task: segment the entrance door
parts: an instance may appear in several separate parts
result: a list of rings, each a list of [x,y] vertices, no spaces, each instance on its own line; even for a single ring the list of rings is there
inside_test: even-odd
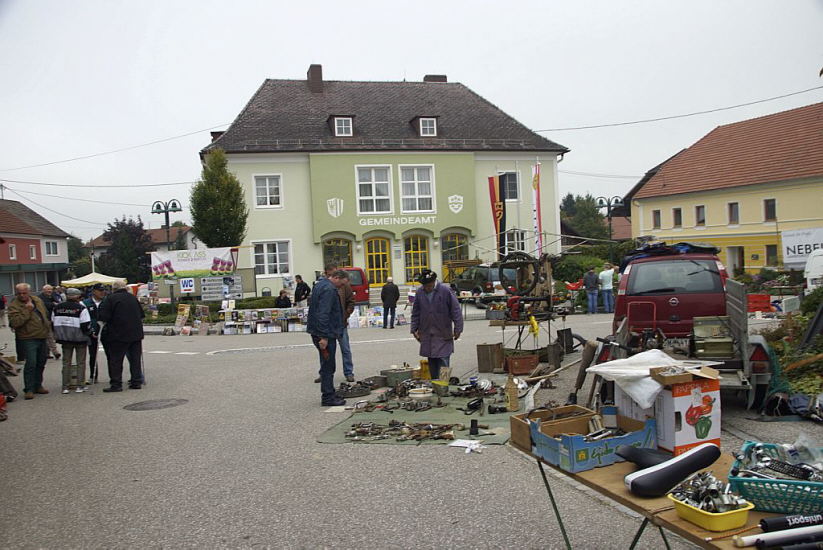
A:
[[[388,239],[384,238],[372,238],[365,241],[366,249],[366,270],[370,286],[381,286],[385,284],[391,271],[390,244]]]
[[[727,247],[726,253],[728,266],[728,272],[731,277],[742,273],[745,263],[744,247],[740,246]]]

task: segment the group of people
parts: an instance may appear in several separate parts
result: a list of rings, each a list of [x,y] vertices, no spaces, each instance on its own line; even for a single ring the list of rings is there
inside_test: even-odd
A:
[[[590,268],[583,278],[583,282],[587,295],[587,314],[593,314],[598,312],[598,295],[602,296],[603,309],[605,313],[614,313],[614,297],[613,293],[614,271],[614,267],[608,262],[603,265],[603,269],[597,274],[594,267]]]
[[[62,355],[62,393],[81,393],[87,390],[87,385],[97,381],[98,373],[97,353],[101,343],[107,358],[110,384],[103,392],[123,392],[122,374],[124,359],[128,357],[130,370],[129,389],[140,389],[144,382],[142,366],[143,310],[137,299],[128,290],[125,283],[119,281],[112,284],[112,293],[107,295],[106,287],[99,283],[92,286],[90,294],[85,300],[81,290],[74,288],[65,289],[65,298],[50,285],[45,285],[40,294],[32,295],[30,284],[22,283],[15,285],[15,298],[7,305],[8,321],[17,341],[18,359],[24,361],[24,399],[33,399],[36,394],[49,394],[43,384],[43,376],[49,353],[58,360]],[[87,355],[89,367],[88,380],[86,376]],[[57,350],[57,344],[61,345],[62,353]]]
[[[346,381],[354,382],[353,366],[347,328],[348,319],[354,307],[354,300],[347,271],[338,269],[336,265],[330,264],[325,267],[325,275],[316,283],[311,295],[307,325],[307,329],[318,352],[320,364],[319,377],[314,381],[321,383],[321,406],[342,406],[347,402],[335,393],[334,376],[336,369],[336,348],[340,345]],[[421,285],[413,305],[410,328],[411,333],[420,343],[419,355],[427,357],[432,380],[439,378],[441,367],[449,367],[450,357],[454,351],[454,341],[458,339],[463,331],[463,320],[461,308],[451,288],[438,282],[436,273],[426,268],[417,279]],[[390,277],[381,293],[384,309],[383,329],[394,328],[396,304],[399,299],[399,290]]]

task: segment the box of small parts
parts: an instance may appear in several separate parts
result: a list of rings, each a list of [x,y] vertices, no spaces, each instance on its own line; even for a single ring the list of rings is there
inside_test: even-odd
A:
[[[512,445],[526,452],[530,452],[532,448],[531,432],[529,422],[531,420],[539,421],[541,427],[547,427],[557,423],[572,419],[582,419],[586,421],[596,414],[593,410],[577,405],[569,405],[550,409],[542,408],[535,409],[526,413],[518,414],[510,416],[510,428],[511,434],[510,441]]]
[[[622,435],[608,436],[608,432],[602,431],[596,434],[590,434],[589,418],[574,418],[544,427],[537,422],[530,421],[533,454],[569,472],[578,472],[612,464],[623,460],[614,453],[619,445],[629,445],[642,448],[657,449],[656,424],[655,419],[648,419],[644,422],[618,415],[616,407],[603,407],[601,414],[605,417],[616,417],[616,427]]]

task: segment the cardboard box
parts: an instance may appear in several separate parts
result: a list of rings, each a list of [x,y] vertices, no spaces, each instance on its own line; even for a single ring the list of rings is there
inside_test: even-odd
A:
[[[570,472],[578,472],[609,465],[624,460],[615,454],[616,448],[621,445],[629,445],[642,448],[657,449],[656,424],[655,419],[647,419],[644,423],[621,415],[617,415],[617,426],[627,432],[625,435],[587,442],[584,436],[588,431],[588,418],[575,418],[545,426],[535,421],[530,421],[530,428],[533,444],[532,453]],[[604,407],[601,412],[605,415],[617,413],[617,407]]]
[[[719,372],[711,367],[704,366],[697,368],[690,368],[688,371],[681,374],[664,374],[668,367],[656,367],[650,368],[650,373],[652,378],[664,386],[670,386],[675,384],[686,383],[696,379],[719,379]]]
[[[721,408],[719,374],[715,369],[703,367],[691,380],[664,388],[657,397],[653,407],[643,409],[628,396],[619,386],[615,385],[615,403],[623,415],[641,421],[647,418],[656,418],[658,447],[673,453],[676,456],[700,444],[708,442],[720,445]],[[689,424],[704,416],[708,419],[702,421],[700,436],[708,425],[708,430],[704,437],[700,439],[695,423]],[[689,407],[698,407],[709,412],[698,415],[696,410],[689,414]]]
[[[593,410],[577,405],[570,405],[549,409],[544,409],[513,415],[510,418],[511,443],[522,451],[531,452],[532,448],[531,430],[529,424],[529,420],[535,420],[540,422],[541,427],[548,427],[558,423],[574,419],[584,419],[587,423],[590,418],[596,414]],[[571,413],[579,415],[570,418]]]

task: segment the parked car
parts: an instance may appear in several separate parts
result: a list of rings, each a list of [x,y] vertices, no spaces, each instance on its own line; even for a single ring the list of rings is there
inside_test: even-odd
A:
[[[666,338],[686,338],[693,330],[693,317],[726,315],[726,303],[725,282],[728,276],[725,268],[715,254],[672,248],[671,253],[657,253],[633,259],[624,267],[619,283],[616,299],[613,332],[616,332],[622,320],[628,317],[630,330],[640,332],[644,329],[660,330]]]
[[[808,256],[804,270],[804,278],[806,282],[806,292],[809,293],[819,287],[823,286],[823,249],[813,250]]]
[[[342,270],[348,272],[349,276],[349,282],[354,293],[355,301],[358,304],[362,304],[369,305],[369,282],[363,269],[358,267],[343,267]]]
[[[459,294],[462,290],[470,292],[475,296],[479,296],[479,302],[476,298],[475,303],[488,303],[495,299],[483,294],[489,294],[494,292],[495,286],[501,283],[500,278],[499,267],[489,264],[481,264],[476,266],[470,267],[451,280],[451,288]],[[516,280],[516,270],[512,268],[504,268],[504,275],[508,284]]]

